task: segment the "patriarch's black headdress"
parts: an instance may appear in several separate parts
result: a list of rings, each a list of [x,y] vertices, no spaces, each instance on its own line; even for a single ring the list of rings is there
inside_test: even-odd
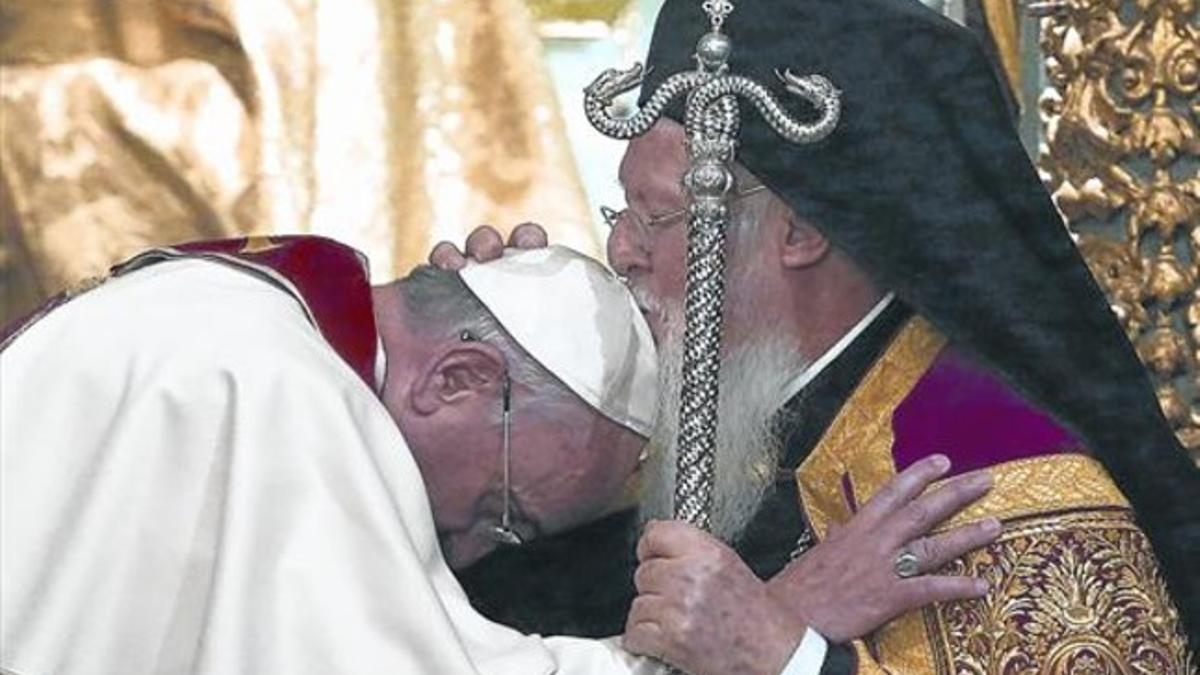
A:
[[[731,70],[762,82],[777,82],[775,70],[822,73],[843,90],[841,124],[826,140],[807,145],[786,144],[757,116],[744,116],[737,159],[888,289],[893,290],[962,348],[975,355],[1082,437],[1136,508],[1138,518],[1153,544],[1195,647],[1200,641],[1200,478],[1163,419],[1147,377],[1070,238],[1019,141],[993,68],[973,35],[912,0],[740,0],[725,29],[734,39]],[[697,0],[667,0],[658,18],[647,64],[651,69],[641,91],[652,92],[664,77],[691,68],[696,38],[708,25]],[[774,93],[787,105],[793,105],[779,83]]]

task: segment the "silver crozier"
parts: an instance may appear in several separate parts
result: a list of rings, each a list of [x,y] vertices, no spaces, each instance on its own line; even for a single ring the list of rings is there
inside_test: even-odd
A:
[[[696,69],[671,75],[649,96],[645,105],[629,116],[616,117],[609,111],[615,98],[640,86],[644,73],[640,63],[626,70],[607,69],[585,89],[585,112],[592,125],[607,136],[627,140],[647,132],[673,100],[686,95],[685,126],[690,165],[684,179],[689,205],[683,372],[674,510],[675,517],[707,530],[709,526],[718,414],[718,391],[724,285],[726,228],[729,221],[728,198],[734,183],[730,165],[735,155],[739,125],[739,99],[747,100],[786,141],[799,144],[820,141],[834,130],[840,115],[840,93],[827,78],[819,75],[797,76],[786,70],[776,72],[788,91],[810,103],[819,114],[813,123],[801,123],[788,114],[766,87],[746,77],[730,73],[728,63],[733,43],[721,29],[734,4],[729,0],[706,0],[703,5],[712,29],[700,38],[694,55]]]

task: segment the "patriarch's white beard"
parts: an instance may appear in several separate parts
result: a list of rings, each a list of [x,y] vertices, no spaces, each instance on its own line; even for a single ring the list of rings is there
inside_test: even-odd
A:
[[[786,386],[802,373],[807,364],[795,348],[774,337],[764,336],[749,341],[727,353],[721,364],[720,379],[719,419],[711,516],[713,534],[728,542],[736,541],[767,495],[774,481],[782,447],[780,433],[782,396]],[[641,511],[643,519],[672,518],[676,466],[678,423],[682,366],[682,321],[679,313],[655,304],[654,299],[641,297],[640,301],[660,312],[667,327],[667,335],[659,349],[659,401],[657,426],[650,440],[650,455],[643,469]]]

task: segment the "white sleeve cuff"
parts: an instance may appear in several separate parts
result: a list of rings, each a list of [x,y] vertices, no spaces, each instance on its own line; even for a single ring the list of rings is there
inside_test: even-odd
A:
[[[805,632],[800,642],[789,661],[779,675],[818,675],[823,665],[828,647],[827,641],[810,626]]]

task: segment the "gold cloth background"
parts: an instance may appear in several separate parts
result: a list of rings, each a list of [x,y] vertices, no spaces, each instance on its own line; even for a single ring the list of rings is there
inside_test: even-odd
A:
[[[554,240],[595,254],[600,251],[550,88],[540,65],[540,47],[532,21],[521,0],[6,0],[0,8],[0,199],[4,230],[0,249],[1,321],[146,246],[196,238],[255,233],[309,232],[334,236],[369,253],[377,279],[389,278],[420,262],[435,240],[460,239],[479,222],[507,228],[526,218],[544,222]]]

